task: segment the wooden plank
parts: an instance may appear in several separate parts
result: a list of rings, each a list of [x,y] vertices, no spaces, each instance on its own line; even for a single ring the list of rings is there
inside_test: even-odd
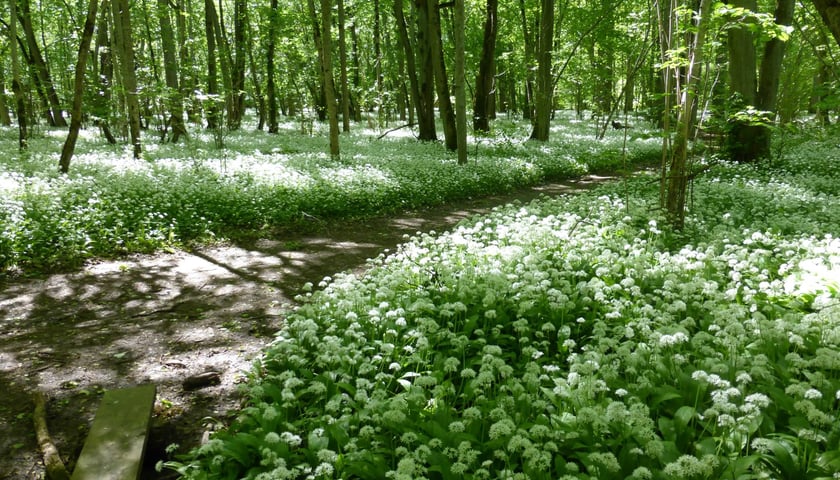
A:
[[[72,480],[137,480],[142,469],[143,458],[156,394],[156,389],[154,383],[135,387],[107,391],[104,395],[93,422],[91,429],[72,474]]]

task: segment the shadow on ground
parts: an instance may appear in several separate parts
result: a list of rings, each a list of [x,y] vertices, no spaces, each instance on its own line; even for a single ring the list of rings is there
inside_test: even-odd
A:
[[[242,382],[252,362],[282,324],[282,312],[307,281],[316,284],[326,276],[345,270],[363,271],[367,261],[419,231],[446,230],[467,217],[487,212],[497,205],[578,191],[611,178],[588,177],[575,181],[545,185],[502,196],[473,200],[393,217],[320,224],[315,233],[251,240],[189,252],[127,257],[123,260],[91,263],[79,271],[32,279],[15,279],[0,285],[0,480],[41,479],[45,476],[32,425],[32,391],[41,390],[48,399],[48,426],[65,463],[72,469],[104,390],[154,381],[159,388],[143,479],[174,478],[173,472],[155,473],[153,464],[166,457],[165,447],[176,442],[181,452],[199,444],[209,425],[226,422],[239,403],[236,385]],[[221,383],[197,390],[186,390],[181,383],[186,377],[211,370],[221,372]]]

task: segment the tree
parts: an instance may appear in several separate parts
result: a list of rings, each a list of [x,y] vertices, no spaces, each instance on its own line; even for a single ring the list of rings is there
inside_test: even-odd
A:
[[[20,0],[18,15],[24,31],[24,35],[29,52],[28,59],[42,89],[42,93],[48,102],[46,112],[48,121],[51,126],[66,127],[67,123],[62,114],[62,107],[48,68],[36,38],[32,22],[32,15],[29,0]]]
[[[207,46],[207,89],[206,94],[208,98],[207,103],[207,130],[217,131],[222,128],[220,111],[218,103],[219,88],[218,87],[218,67],[216,57],[217,53],[215,29],[216,19],[216,11],[212,0],[204,0],[205,12],[205,30]],[[221,139],[217,134],[217,139]],[[222,147],[217,142],[217,146]]]
[[[67,173],[81,126],[82,109],[85,81],[86,63],[96,21],[97,7],[98,0],[89,0],[87,16],[83,29],[78,55],[78,59],[75,72],[73,105],[72,107],[70,128],[60,156],[59,166],[61,173]]]
[[[12,73],[12,88],[14,96],[16,116],[17,116],[19,136],[18,137],[18,146],[20,151],[27,150],[28,136],[26,112],[20,76],[20,63],[18,54],[17,33],[17,25],[15,13],[15,0],[9,0],[10,18],[9,26]]]
[[[441,39],[442,35],[440,17],[440,9],[438,0],[429,0],[426,5],[428,9],[426,20],[430,23],[428,30],[430,34],[429,39],[430,43],[429,48],[432,63],[434,67],[435,84],[437,95],[437,101],[444,132],[444,142],[447,149],[451,151],[457,151],[457,135],[454,110],[451,102],[449,84],[444,57]]]
[[[346,31],[345,25],[346,21],[345,14],[344,0],[337,0],[338,6],[339,45],[340,67],[341,101],[342,123],[342,129],[345,133],[350,131],[350,98],[348,81],[347,64]]]
[[[498,0],[486,0],[486,13],[484,25],[481,56],[476,81],[473,111],[473,127],[475,131],[489,133],[489,121],[492,114],[490,110],[493,104],[491,100],[495,87],[495,52],[498,27]]]
[[[537,57],[538,61],[535,114],[530,140],[548,141],[551,114],[553,103],[552,56],[554,33],[554,0],[540,0],[541,7],[540,26]]]
[[[171,141],[176,142],[182,137],[186,137],[187,133],[183,118],[184,110],[178,78],[178,66],[172,26],[170,17],[168,0],[158,0],[157,7],[157,13],[160,25],[161,42],[164,58],[164,71],[166,86],[166,93],[165,97],[169,113],[169,118],[168,122],[172,130]]]
[[[454,16],[455,68],[455,100],[457,138],[457,145],[458,163],[463,165],[467,163],[466,126],[466,97],[465,86],[466,82],[465,73],[465,13],[464,0],[455,0],[454,8],[455,10]]]
[[[405,52],[406,72],[409,79],[411,102],[415,107],[419,132],[418,136],[419,140],[431,141],[436,140],[436,135],[434,119],[433,90],[433,68],[423,55],[417,54],[420,59],[422,79],[418,77],[417,60],[415,56],[415,49],[409,35],[402,0],[394,0],[393,10],[396,21],[399,38]],[[430,83],[428,75],[432,73],[432,80]],[[423,43],[422,38],[418,38],[418,43]]]
[[[313,25],[313,31],[315,46],[319,56],[319,69],[322,87],[325,98],[328,119],[329,123],[330,155],[336,160],[340,155],[339,142],[339,132],[335,91],[332,69],[331,50],[331,0],[320,0],[320,23],[317,16],[313,0],[308,0],[308,5]]]
[[[133,154],[134,158],[140,159],[142,149],[140,135],[140,114],[133,42],[133,38],[130,11],[128,0],[112,0],[111,4],[113,17],[115,50],[119,57],[119,62],[122,81],[125,92],[130,138],[133,148]]]
[[[829,29],[839,46],[840,44],[840,0],[813,0],[813,3],[821,16],[825,24]]]

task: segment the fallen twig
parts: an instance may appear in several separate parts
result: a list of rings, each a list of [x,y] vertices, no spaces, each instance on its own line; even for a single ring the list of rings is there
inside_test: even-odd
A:
[[[46,419],[46,400],[44,394],[37,390],[33,395],[33,400],[35,405],[33,419],[37,441],[42,452],[44,464],[46,469],[47,478],[51,480],[69,480],[70,476],[61,458],[59,453],[50,436],[47,428]]]

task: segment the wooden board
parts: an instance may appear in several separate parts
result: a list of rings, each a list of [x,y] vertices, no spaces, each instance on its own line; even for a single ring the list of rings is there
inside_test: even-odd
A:
[[[135,387],[107,391],[104,395],[72,475],[72,480],[137,480],[142,469],[143,458],[156,394],[155,384],[148,384]]]

